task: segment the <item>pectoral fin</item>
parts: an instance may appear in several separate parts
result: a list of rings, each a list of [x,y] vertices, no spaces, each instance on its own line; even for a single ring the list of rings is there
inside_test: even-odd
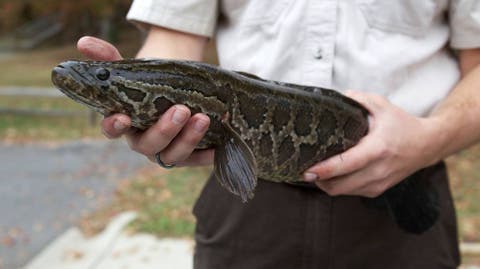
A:
[[[214,174],[221,185],[233,193],[240,196],[243,202],[245,202],[253,197],[253,192],[257,183],[257,167],[254,155],[249,147],[229,125],[228,123],[224,123],[225,139],[223,144],[216,147],[214,162]]]

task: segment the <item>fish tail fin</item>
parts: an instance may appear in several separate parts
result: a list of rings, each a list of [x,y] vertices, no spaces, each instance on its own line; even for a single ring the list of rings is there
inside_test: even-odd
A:
[[[427,181],[416,177],[416,173],[395,186],[388,190],[381,196],[377,198],[383,199],[390,215],[400,228],[410,233],[420,234],[426,231],[435,224],[439,217],[440,213],[440,209],[439,196],[436,190],[426,182]]]

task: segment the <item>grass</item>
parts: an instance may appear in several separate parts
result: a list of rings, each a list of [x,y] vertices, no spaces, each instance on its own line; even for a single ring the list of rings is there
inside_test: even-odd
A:
[[[451,179],[451,186],[457,211],[457,215],[459,219],[459,225],[460,235],[463,241],[480,241],[480,203],[478,202],[480,193],[480,144],[468,150],[458,153],[447,160],[449,171],[449,175]]]
[[[98,124],[92,127],[87,116],[71,116],[59,117],[31,116],[8,114],[2,114],[0,121],[0,139],[10,141],[67,140],[88,137],[102,137]],[[53,87],[50,78],[51,69],[60,62],[70,59],[81,59],[82,57],[76,50],[74,42],[70,45],[53,48],[43,48],[30,51],[24,51],[0,60],[0,87],[17,86]],[[9,97],[0,97],[0,108],[51,110],[62,110],[60,111],[87,113],[87,109],[67,98]],[[134,34],[126,32],[117,46],[125,57],[133,57],[140,43],[127,38],[129,34],[135,36]]]
[[[139,173],[136,177],[124,181],[116,187],[114,202],[106,207],[93,213],[93,214],[82,219],[80,225],[83,231],[88,235],[94,234],[103,229],[112,216],[127,210],[136,210],[139,214],[138,218],[132,223],[130,228],[136,231],[154,234],[158,236],[191,237],[194,231],[195,221],[194,217],[191,212],[192,207],[201,190],[206,178],[208,177],[210,169],[205,167],[197,168],[177,168],[173,171],[160,170],[157,166],[147,168]]]
[[[45,110],[59,110],[75,112],[85,112],[88,110],[83,106],[76,103],[72,100],[65,98],[58,98],[36,97],[22,97],[6,96],[0,98],[0,107],[5,108],[33,108]]]
[[[87,137],[102,137],[98,126],[90,126],[88,116],[70,117],[72,116],[58,117],[32,116],[3,114],[0,120],[0,139],[12,141],[60,140],[77,139]],[[83,59],[82,55],[76,50],[75,44],[72,40],[72,44],[60,47],[34,49],[36,50],[18,52],[9,57],[0,60],[0,87],[17,86],[53,87],[50,78],[51,69],[60,62],[70,59]],[[87,113],[87,109],[66,98],[44,98],[22,97],[0,97],[0,108],[52,110]],[[127,30],[122,36],[117,46],[125,57],[132,57],[140,45],[138,41],[132,40],[131,36],[136,37],[136,33]]]
[[[22,116],[2,115],[0,122],[0,141],[17,142],[48,141],[55,141],[69,139],[94,138],[98,138],[102,137],[99,127],[90,125],[86,116],[84,117],[51,117],[47,118],[42,116]]]
[[[60,48],[28,51],[16,54],[1,61],[0,68],[0,86],[30,86],[51,87],[50,76],[51,69],[60,62],[70,58],[76,58],[80,57],[73,45]]]
[[[133,223],[134,228],[141,231],[156,234],[160,236],[188,236],[193,234],[194,228],[194,219],[191,213],[191,208],[204,183],[204,179],[208,177],[207,170],[189,169],[183,169],[173,173],[169,173],[162,176],[153,176],[154,185],[163,184],[165,188],[159,188],[145,184],[137,183],[135,187],[139,191],[143,191],[156,201],[145,205],[144,210],[140,211],[139,220]],[[144,181],[149,183],[149,180]]]
[[[51,70],[59,63],[71,59],[85,59],[76,49],[75,40],[70,45],[55,47],[42,48],[13,54],[12,57],[8,57],[0,61],[0,86],[26,86],[49,87],[53,87],[50,78]],[[118,44],[115,44],[124,57],[133,57],[140,46],[140,39],[132,39],[137,36],[136,32],[127,31],[123,33]]]
[[[78,139],[88,137],[101,137],[101,133],[98,124],[92,125],[89,117],[87,113],[88,109],[76,103],[69,99],[61,98],[6,97],[0,97],[0,108],[29,109],[33,108],[46,111],[63,111],[67,112],[80,113],[80,116],[60,116],[50,117],[39,115],[20,115],[6,114],[2,115],[0,122],[0,139],[11,141],[25,141]]]

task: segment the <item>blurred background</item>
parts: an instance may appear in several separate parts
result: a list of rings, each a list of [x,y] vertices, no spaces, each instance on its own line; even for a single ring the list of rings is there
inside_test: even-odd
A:
[[[123,141],[106,141],[100,132],[98,116],[63,96],[53,88],[50,79],[51,69],[62,60],[83,58],[75,49],[76,40],[85,35],[93,35],[114,43],[125,57],[134,57],[142,41],[142,34],[124,19],[130,5],[131,0],[85,0],[81,1],[61,0],[0,0],[0,269],[18,268],[31,264],[32,260],[71,227],[78,227],[85,239],[97,237],[111,221],[114,216],[126,211],[136,211],[136,217],[126,228],[130,234],[149,234],[158,239],[170,237],[191,240],[194,229],[194,218],[191,213],[191,208],[209,172],[209,168],[176,169],[169,171],[159,169],[144,158],[130,151]],[[477,198],[480,191],[480,147],[476,146],[453,157],[448,160],[449,168],[459,221],[459,234],[462,242],[478,242],[480,238],[480,204]],[[81,260],[89,256],[80,250],[64,249],[62,258],[70,261]],[[475,251],[465,251],[464,263],[475,264],[479,260]],[[215,48],[211,43],[206,61],[216,63]]]

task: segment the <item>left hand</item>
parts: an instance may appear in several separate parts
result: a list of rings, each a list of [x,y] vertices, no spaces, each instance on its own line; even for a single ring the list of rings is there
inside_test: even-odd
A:
[[[315,182],[317,186],[330,195],[356,195],[368,197],[376,197],[417,170],[435,163],[438,157],[435,141],[437,135],[435,131],[435,123],[428,118],[422,118],[416,117],[389,102],[386,98],[374,94],[357,92],[350,92],[346,94],[367,108],[370,113],[370,120],[369,133],[355,146],[345,152],[318,163],[304,173],[304,181]]]
[[[112,139],[125,135],[128,143],[131,149],[139,153],[144,155],[153,162],[156,162],[155,154],[161,151],[162,161],[168,164],[174,164],[178,166],[189,166],[208,165],[213,163],[214,153],[213,149],[199,150],[195,150],[196,145],[203,137],[208,128],[210,120],[206,115],[199,113],[192,115],[190,111],[187,107],[180,105],[175,105],[167,110],[154,125],[142,132],[130,132],[131,120],[127,115],[117,114],[111,115],[102,120],[102,130],[106,137]],[[112,44],[94,37],[83,37],[78,42],[77,47],[80,52],[88,58],[95,60],[113,61],[123,59],[118,50]],[[175,120],[175,112],[180,112]]]

